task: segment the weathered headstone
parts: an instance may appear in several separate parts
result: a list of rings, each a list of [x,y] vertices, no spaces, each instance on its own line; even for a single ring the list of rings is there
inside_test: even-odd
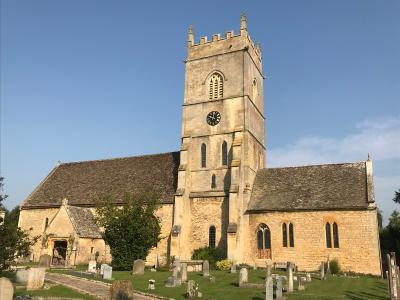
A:
[[[177,278],[174,276],[169,276],[166,281],[165,283],[165,287],[176,287],[177,285]]]
[[[297,289],[298,291],[302,291],[306,289],[305,288],[303,284],[303,280],[302,280],[301,276],[297,276]]]
[[[181,266],[181,273],[180,271],[181,278],[181,282],[187,282],[188,279],[187,274],[187,263],[182,263]]]
[[[131,281],[127,280],[117,280],[112,283],[111,289],[110,287],[111,300],[133,300],[134,294],[134,292]]]
[[[247,283],[248,281],[248,272],[247,268],[244,267],[240,269],[239,276],[239,286],[241,286]]]
[[[187,285],[187,289],[186,294],[187,298],[194,298],[196,295],[195,285],[195,281],[193,280],[189,280]]]
[[[29,290],[35,290],[40,289],[43,287],[45,274],[45,268],[30,268],[28,273],[28,277],[26,289]]]
[[[307,273],[306,276],[306,280],[307,282],[311,282],[312,280],[311,274],[309,273]]]
[[[283,293],[282,286],[283,288],[282,282],[282,278],[281,276],[277,276],[276,283],[276,299],[282,299],[283,297]]]
[[[327,277],[331,276],[330,263],[330,261],[329,256],[326,264],[327,268],[326,266],[326,272],[325,277]]]
[[[287,262],[287,291],[289,292],[293,292],[293,264],[291,262]]]
[[[179,272],[181,267],[181,262],[179,258],[176,258],[173,263],[173,268],[177,269]]]
[[[159,259],[158,252],[155,256],[154,270],[155,268],[157,270],[159,267]]]
[[[321,280],[324,280],[325,278],[325,263],[323,262],[321,262],[320,269],[320,276]]]
[[[12,300],[13,298],[14,289],[12,284],[10,280],[8,278],[2,277],[0,279],[0,299],[3,300]]]
[[[88,266],[88,272],[92,273],[96,273],[96,268],[97,264],[95,260],[90,260]]]
[[[267,277],[266,282],[266,298],[264,299],[269,300],[273,300],[273,281],[272,277],[268,276],[270,277]]]
[[[207,260],[206,259],[203,263],[203,276],[208,276],[210,275],[209,270],[209,261]]]
[[[138,274],[143,275],[144,273],[145,265],[145,261],[141,259],[138,259],[134,261],[132,273],[134,274]]]
[[[16,272],[16,282],[20,284],[26,284],[28,279],[29,271],[29,269],[22,268],[18,268]]]
[[[103,275],[104,273],[104,268],[108,265],[106,264],[101,264],[100,269],[100,275]]]
[[[267,263],[266,270],[266,278],[271,277],[272,273],[272,265],[268,264]]]
[[[151,279],[147,282],[149,282],[148,285],[148,289],[151,290],[155,290],[155,280],[153,279]]]
[[[230,270],[231,273],[236,273],[236,269],[237,269],[235,262],[234,264],[233,262]]]
[[[105,267],[104,265],[103,272],[103,279],[111,280],[112,278],[112,267],[108,265],[106,265]]]
[[[47,254],[44,254],[40,256],[39,261],[39,265],[40,267],[44,267],[49,268],[51,264],[51,256]]]

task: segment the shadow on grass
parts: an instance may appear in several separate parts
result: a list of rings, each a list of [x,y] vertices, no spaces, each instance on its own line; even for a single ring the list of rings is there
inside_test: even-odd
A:
[[[347,298],[354,300],[365,300],[369,299],[378,300],[386,300],[387,298],[388,297],[382,296],[378,296],[375,294],[373,294],[365,292],[358,292],[346,291],[345,294]]]
[[[257,296],[255,296],[250,299],[255,300],[263,300],[265,299]]]

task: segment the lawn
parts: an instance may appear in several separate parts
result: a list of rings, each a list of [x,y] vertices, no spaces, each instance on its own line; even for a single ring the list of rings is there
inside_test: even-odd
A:
[[[311,283],[306,283],[306,291],[296,292],[289,295],[285,294],[287,300],[328,299],[372,300],[387,299],[387,294],[386,283],[382,278],[363,276],[357,278],[347,277],[332,277],[328,280],[322,281],[314,277]],[[223,299],[242,300],[246,299],[259,300],[265,299],[265,293],[264,289],[246,288],[239,288],[238,283],[239,273],[233,274],[226,271],[211,271],[211,275],[215,277],[215,283],[211,283],[208,278],[203,277],[200,273],[188,273],[188,278],[196,281],[199,285],[199,289],[203,294],[203,299]],[[162,296],[174,298],[178,300],[185,299],[186,285],[175,288],[165,288],[164,282],[171,273],[166,271],[151,272],[147,269],[144,275],[132,275],[127,271],[113,271],[113,279],[123,279],[132,281],[134,289],[148,293],[147,287],[149,279],[156,279],[156,289],[154,293]],[[265,270],[249,270],[249,283],[263,283],[265,279]],[[65,270],[57,272],[68,273],[74,275],[78,274]],[[296,289],[296,281],[294,285]]]

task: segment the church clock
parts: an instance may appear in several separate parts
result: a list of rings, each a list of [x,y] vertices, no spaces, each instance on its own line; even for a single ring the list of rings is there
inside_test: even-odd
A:
[[[218,124],[220,122],[221,118],[221,114],[217,111],[211,111],[207,116],[206,120],[209,125],[214,126]]]

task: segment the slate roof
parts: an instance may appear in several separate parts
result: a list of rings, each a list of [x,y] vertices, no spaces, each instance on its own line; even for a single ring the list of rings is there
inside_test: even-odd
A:
[[[66,207],[72,223],[75,229],[80,237],[93,238],[101,238],[100,230],[98,226],[97,226],[90,208],[85,208],[73,206],[66,206]]]
[[[275,168],[268,168],[259,170],[256,175],[248,208],[249,212],[266,211],[318,210],[335,209],[359,209],[368,207],[366,162],[353,163],[317,165],[297,167]]]
[[[53,169],[50,173],[27,198],[22,205],[22,209],[27,208],[59,207],[63,199],[67,197],[69,205],[92,206],[97,199],[104,195],[110,195],[116,203],[120,202],[125,192],[130,193],[139,193],[149,189],[156,189],[161,195],[161,201],[164,203],[173,203],[175,193],[177,185],[177,178],[179,163],[179,152],[169,152],[160,154],[92,161],[65,163],[59,165]]]

